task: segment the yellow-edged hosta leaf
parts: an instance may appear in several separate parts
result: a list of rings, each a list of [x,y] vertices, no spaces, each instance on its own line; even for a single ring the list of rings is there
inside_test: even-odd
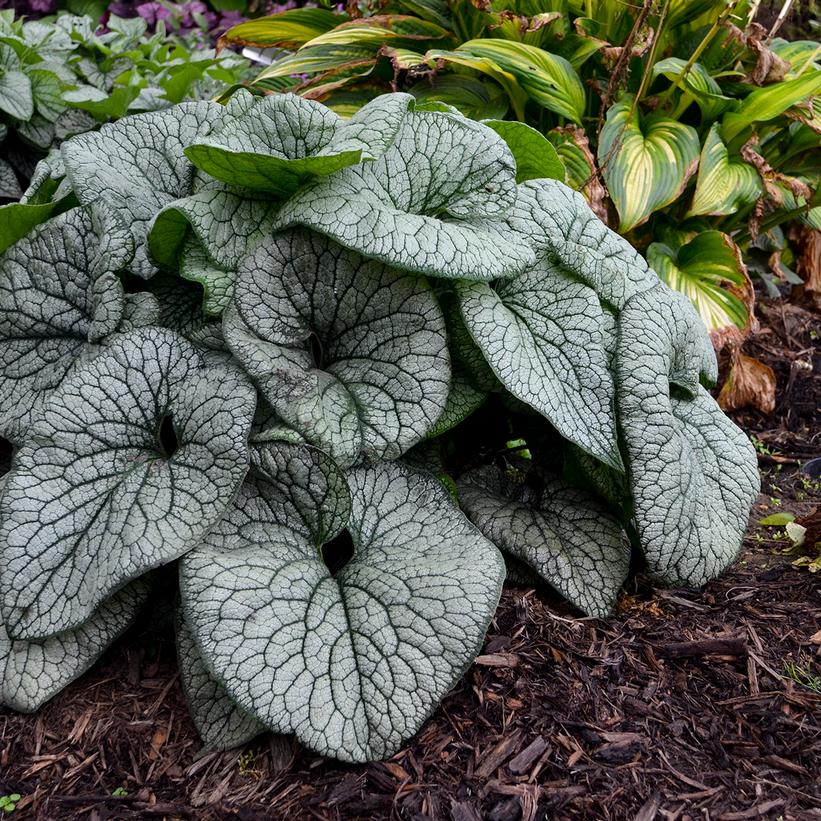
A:
[[[333,72],[337,73],[351,69],[366,69],[376,64],[376,57],[372,48],[366,46],[340,45],[327,45],[315,47],[309,45],[304,47],[297,52],[275,62],[260,73],[254,82],[259,83],[270,78],[285,77],[300,74],[314,74],[322,72]]]
[[[735,111],[729,111],[724,115],[722,123],[722,137],[728,142],[740,134],[745,128],[753,123],[771,120],[801,101],[821,93],[821,70],[812,70],[794,79],[759,88],[749,94]]]
[[[274,15],[246,21],[231,28],[220,38],[221,44],[244,45],[259,47],[272,47],[295,48],[334,28],[348,18],[344,15],[326,9],[312,8],[302,8],[285,11]]]
[[[644,222],[653,212],[669,204],[679,197],[698,163],[700,143],[697,133],[692,127],[676,121],[653,115],[642,121],[633,105],[633,96],[627,95],[609,109],[600,137],[598,156],[608,190],[620,217],[619,232],[625,232]]]
[[[572,65],[564,58],[529,44],[495,39],[478,39],[465,42],[457,48],[457,52],[493,61],[500,69],[512,75],[531,100],[539,105],[579,124],[585,109],[585,92],[581,80]]]
[[[451,63],[480,72],[496,81],[503,89],[508,96],[518,120],[524,120],[524,108],[528,96],[524,90],[518,83],[516,77],[510,72],[504,69],[492,59],[460,51],[434,50],[427,51],[426,58],[428,64],[435,68],[440,62]]]
[[[462,74],[440,74],[431,81],[426,78],[409,89],[410,93],[421,103],[436,101],[452,106],[465,116],[477,120],[488,116],[497,119],[504,117],[509,110],[510,102],[502,87],[496,83],[484,81]]]
[[[696,62],[690,68],[681,84],[686,92],[691,95],[699,106],[705,121],[712,121],[725,111],[733,102],[732,98],[722,95],[720,87],[704,66]],[[663,75],[674,82],[682,75],[687,62],[681,58],[671,57],[660,61],[653,66],[653,76]]]
[[[313,46],[325,45],[372,44],[375,51],[385,45],[394,45],[399,41],[439,41],[452,38],[452,34],[437,24],[406,15],[380,15],[368,18],[364,18],[343,23],[335,28],[312,39],[308,45]]]
[[[706,231],[697,235],[690,241],[679,246],[657,242],[650,245],[647,251],[647,262],[669,286],[689,297],[710,332],[714,334],[735,328],[744,330],[749,325],[752,300],[752,287],[738,248],[728,235],[718,231]]]
[[[494,130],[505,140],[516,162],[517,169],[516,178],[517,183],[533,179],[549,178],[565,182],[565,170],[556,150],[549,140],[539,132],[524,123],[509,121],[487,119],[482,122]]]
[[[404,70],[411,69],[418,66],[425,66],[425,59],[424,55],[416,51],[404,48],[397,48],[385,45],[380,50],[378,55],[386,57],[390,60],[395,69],[400,70]]]
[[[688,216],[705,215],[726,215],[734,213],[742,206],[753,204],[760,194],[762,187],[759,176],[752,166],[741,160],[730,160],[727,147],[721,139],[717,122],[710,130],[706,138],[701,154],[695,192]]]
[[[821,69],[821,43],[810,40],[788,41],[777,37],[770,45],[771,50],[779,57],[789,63],[791,70],[787,77],[797,76],[808,71]]]

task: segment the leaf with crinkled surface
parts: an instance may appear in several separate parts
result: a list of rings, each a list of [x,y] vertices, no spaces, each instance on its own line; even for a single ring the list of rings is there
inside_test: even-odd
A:
[[[192,634],[183,616],[179,615],[177,620],[176,639],[180,678],[191,718],[201,738],[207,747],[214,749],[228,749],[242,745],[264,732],[266,728],[254,717],[239,707],[209,670],[197,647]]]
[[[62,145],[62,156],[71,185],[81,203],[103,211],[112,211],[129,229],[134,241],[134,258],[130,264],[131,271],[145,279],[157,272],[148,255],[146,244],[148,225],[158,212],[173,201],[193,193],[196,170],[182,152],[200,135],[209,131],[222,115],[224,108],[216,103],[197,102],[181,104],[165,110],[130,116],[102,126],[100,130],[78,135]]]
[[[172,275],[158,275],[146,285],[159,304],[159,320],[155,323],[176,331],[203,350],[214,351],[227,351],[222,333],[222,322],[205,314],[203,303],[203,290],[197,283]]]
[[[111,273],[92,280],[91,270],[105,268],[107,261],[101,253],[90,216],[82,209],[73,209],[43,224],[0,256],[0,416],[0,434],[18,443],[24,440],[45,399],[68,375],[79,360],[91,354],[101,340],[128,324],[133,325],[140,317],[127,315],[133,296],[125,295],[120,281]]]
[[[321,535],[292,525],[302,519],[291,508],[303,503],[298,492],[322,481],[311,461],[299,470],[293,459],[279,483],[292,489],[288,503],[278,502],[283,492],[258,480],[247,492],[259,495],[253,507],[237,505],[220,530],[184,558],[181,569],[182,605],[208,663],[238,702],[276,732],[291,733],[312,750],[347,761],[370,761],[392,755],[421,725],[478,652],[499,597],[505,570],[499,552],[469,523],[436,480],[393,462],[348,472],[352,504],[348,527],[354,556],[333,576],[322,559],[334,551]],[[313,505],[316,493],[305,501]]]
[[[487,280],[519,274],[535,260],[527,241],[511,235],[502,218],[516,201],[515,162],[503,139],[487,127],[449,113],[426,111],[409,112],[393,145],[376,161],[345,169],[306,186],[283,205],[277,223],[280,228],[300,224],[330,236],[345,247],[409,272],[442,277]]]
[[[614,385],[608,368],[602,328],[602,310],[595,293],[591,288],[564,275],[558,267],[545,260],[513,280],[503,280],[493,288],[482,282],[459,282],[456,287],[465,324],[499,380],[516,398],[543,414],[563,436],[614,468],[621,468],[614,412]]]
[[[309,442],[328,451],[343,467],[355,463],[363,454],[370,459],[394,458],[425,437],[446,406],[450,371],[444,319],[431,289],[424,281],[412,278],[343,248],[322,235],[299,229],[284,232],[263,243],[240,265],[233,303],[225,313],[223,325],[226,342],[284,422],[304,435]]]
[[[656,275],[637,251],[623,238],[611,230],[594,214],[581,194],[554,180],[527,181],[520,185],[516,205],[506,220],[510,227],[530,242],[539,257],[547,256],[568,274],[581,280],[592,288],[601,299],[619,310],[633,294],[652,288],[659,281]]]
[[[314,176],[326,176],[342,168],[381,155],[392,143],[413,101],[410,95],[400,94],[383,95],[368,103],[346,123],[325,105],[291,94],[275,94],[256,101],[237,117],[226,117],[221,127],[190,145],[185,153],[197,167],[223,182],[265,192],[284,198],[296,191],[302,183]]]
[[[630,544],[618,521],[590,494],[572,487],[557,479],[548,480],[538,492],[514,481],[497,468],[487,467],[470,472],[458,482],[460,504],[474,524],[501,549],[524,562],[572,603],[591,616],[607,617],[615,603],[617,594],[629,571]]]
[[[75,629],[40,640],[31,641],[11,638],[0,620],[0,705],[21,712],[29,713],[35,711],[91,666],[112,642],[130,625],[146,598],[147,588],[141,581],[136,581],[107,600],[81,625]]]
[[[22,194],[22,190],[13,167],[3,159],[0,159],[0,197],[4,198],[15,199],[19,198]]]
[[[0,504],[0,607],[7,630],[16,638],[38,638],[74,628],[83,622],[106,597],[145,571],[174,560],[199,542],[232,500],[248,468],[248,435],[255,405],[255,390],[235,368],[204,367],[201,355],[177,333],[153,327],[123,335],[89,363],[75,371],[50,395],[32,429],[32,436],[17,453]]]
[[[444,410],[437,421],[427,434],[427,438],[433,438],[442,434],[454,427],[467,418],[484,403],[487,397],[486,393],[473,387],[468,377],[460,370],[453,369],[450,388]]]
[[[745,434],[730,421],[699,382],[699,373],[715,376],[715,360],[706,330],[688,299],[662,285],[632,298],[621,314],[616,366],[619,418],[634,502],[636,528],[651,574],[670,584],[698,586],[717,575],[732,561],[740,547],[752,504],[759,490],[756,454]]]
[[[182,275],[203,285],[205,292],[205,311],[211,314],[219,314],[229,303],[236,269],[242,258],[251,252],[260,241],[272,234],[278,206],[275,202],[216,187],[209,187],[190,196],[174,201],[157,214],[149,229],[148,242],[152,258],[160,265],[168,269],[179,268]]]

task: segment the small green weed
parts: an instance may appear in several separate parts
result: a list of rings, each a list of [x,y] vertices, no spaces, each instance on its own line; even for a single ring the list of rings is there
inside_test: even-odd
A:
[[[813,672],[810,660],[802,654],[799,658],[797,662],[790,659],[784,660],[784,668],[787,678],[799,685],[821,695],[821,677]]]
[[[17,803],[21,800],[22,796],[18,793],[14,793],[9,795],[0,796],[0,812],[11,814],[16,808]]]

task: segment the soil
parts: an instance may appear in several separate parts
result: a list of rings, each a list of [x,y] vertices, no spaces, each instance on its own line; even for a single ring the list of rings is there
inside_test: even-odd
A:
[[[263,737],[239,751],[205,752],[190,722],[176,673],[172,632],[162,621],[125,636],[97,666],[32,717],[0,711],[0,794],[21,793],[13,819],[367,819],[529,821],[536,819],[595,819],[737,821],[746,819],[821,820],[821,575],[796,566],[783,528],[756,524],[773,511],[787,511],[804,518],[819,509],[821,484],[799,470],[807,459],[821,455],[821,318],[798,307],[762,300],[758,308],[763,330],[748,340],[743,351],[773,367],[779,380],[776,409],[770,416],[746,409],[734,415],[757,438],[763,485],[739,561],[703,590],[658,590],[639,577],[622,596],[615,616],[607,620],[577,618],[550,590],[507,588],[480,657],[416,737],[390,761],[354,767],[324,760],[283,737]]]

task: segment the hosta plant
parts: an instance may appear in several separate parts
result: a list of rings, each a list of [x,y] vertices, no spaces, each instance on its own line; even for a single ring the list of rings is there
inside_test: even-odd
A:
[[[319,753],[355,762],[390,756],[416,731],[477,654],[499,598],[507,565],[551,586],[585,614],[606,617],[633,563],[659,583],[701,585],[732,561],[758,485],[755,452],[702,386],[716,377],[716,360],[705,328],[687,299],[668,288],[635,250],[596,217],[579,194],[545,175],[524,125],[473,122],[446,106],[421,104],[405,93],[378,97],[345,122],[323,105],[288,94],[256,99],[242,91],[224,106],[203,101],[130,117],[65,142],[59,168],[49,163],[29,197],[7,221],[18,239],[0,259],[0,432],[15,448],[0,500],[0,667],[3,703],[32,711],[85,669],[135,617],[162,565],[178,573],[177,631],[180,672],[195,724],[210,746],[234,746],[266,730],[291,734]],[[35,210],[63,196],[59,215]]]
[[[367,0],[338,10],[303,8],[240,23],[225,35],[224,42],[279,48],[277,59],[254,80],[258,88],[289,88],[346,114],[387,89],[407,91],[421,100],[439,100],[455,106],[469,117],[517,120],[535,127],[552,142],[539,150],[562,158],[568,185],[584,191],[597,213],[640,247],[665,283],[689,296],[720,346],[725,339],[743,336],[752,325],[753,290],[741,252],[751,259],[776,297],[779,285],[802,284],[793,269],[802,265],[779,225],[796,220],[813,229],[821,229],[821,61],[821,44],[807,39],[791,42],[771,36],[754,19],[760,3],[747,0],[668,0],[629,3],[624,0],[534,0]]]

